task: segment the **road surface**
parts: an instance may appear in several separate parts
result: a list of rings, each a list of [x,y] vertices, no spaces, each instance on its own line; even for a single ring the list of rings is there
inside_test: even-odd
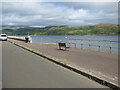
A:
[[[0,42],[0,90],[2,89],[2,42]]]
[[[107,88],[95,82],[84,77],[66,69],[51,62],[43,58],[32,53],[14,45],[8,42],[3,42],[2,47],[3,50],[2,55],[3,68],[2,72],[3,78],[2,87],[5,88]]]

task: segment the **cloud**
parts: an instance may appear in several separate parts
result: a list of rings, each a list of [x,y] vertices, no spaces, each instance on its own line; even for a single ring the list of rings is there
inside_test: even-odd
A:
[[[119,0],[1,0],[1,2],[119,2]]]
[[[13,2],[3,2],[2,8],[3,14],[2,12],[3,25],[20,25],[37,26],[41,26],[58,25],[63,25],[76,26],[92,24],[105,23],[117,23],[117,3],[114,2],[110,3],[95,3],[87,2],[85,3],[79,2],[80,3],[76,2],[77,3],[73,2],[40,2],[21,2],[17,3]]]

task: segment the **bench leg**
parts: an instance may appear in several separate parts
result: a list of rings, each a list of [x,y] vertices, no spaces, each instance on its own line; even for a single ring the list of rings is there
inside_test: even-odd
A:
[[[60,49],[61,49],[60,45],[59,48]]]
[[[67,50],[66,46],[65,49],[66,50]]]

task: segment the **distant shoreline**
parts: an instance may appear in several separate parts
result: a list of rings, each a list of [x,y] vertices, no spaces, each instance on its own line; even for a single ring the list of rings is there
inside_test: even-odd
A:
[[[120,36],[120,35],[29,35],[32,36]],[[25,36],[24,34],[23,36]],[[22,35],[21,34],[21,36],[22,36]]]
[[[8,35],[29,35],[27,34],[35,36],[40,35],[52,35],[50,36],[54,35],[52,36],[57,35],[62,36],[66,35],[77,36],[116,36],[120,35],[120,32],[118,30],[118,25],[116,24],[108,24],[104,23],[102,24],[91,25],[79,26],[74,27],[64,26],[49,26],[44,28],[40,28],[26,27],[22,28],[24,27],[17,27],[15,26],[11,27],[7,27],[7,26],[2,28],[2,33],[4,33]]]

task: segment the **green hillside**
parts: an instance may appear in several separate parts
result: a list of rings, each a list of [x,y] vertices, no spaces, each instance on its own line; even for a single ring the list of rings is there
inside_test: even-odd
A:
[[[9,27],[11,26],[5,26],[2,28],[2,32],[7,34],[10,35],[16,34],[17,35],[27,35],[29,31],[30,36],[31,35],[120,35],[120,31],[118,31],[118,25],[116,24],[98,24],[96,25],[92,25],[78,26],[74,27],[66,26],[50,26],[43,28],[28,27],[18,26],[20,27],[15,26]]]

